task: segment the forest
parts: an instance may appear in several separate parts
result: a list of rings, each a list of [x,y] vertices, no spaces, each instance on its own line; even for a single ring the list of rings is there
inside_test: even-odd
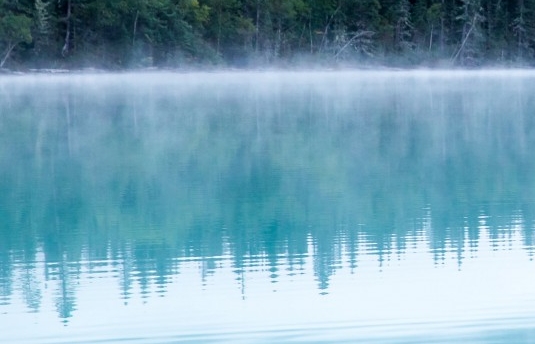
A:
[[[349,65],[409,67],[418,66],[432,67],[529,66],[533,64],[535,41],[535,0],[113,0],[0,0],[0,68],[15,69],[48,68],[92,68],[113,69],[209,67],[244,67],[344,66]]]

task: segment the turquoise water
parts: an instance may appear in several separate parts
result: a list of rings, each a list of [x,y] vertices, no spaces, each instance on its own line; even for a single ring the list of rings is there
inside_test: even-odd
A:
[[[437,343],[457,341],[484,343],[534,343],[535,335],[535,72],[528,71],[456,72],[260,72],[7,76],[0,77],[0,341],[37,343],[110,342],[161,343],[188,342],[320,342]]]

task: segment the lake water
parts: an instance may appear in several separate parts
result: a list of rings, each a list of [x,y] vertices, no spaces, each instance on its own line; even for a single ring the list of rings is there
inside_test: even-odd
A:
[[[251,343],[294,342],[438,343],[459,341],[482,343],[535,343],[535,71],[453,72],[347,71],[343,72],[261,72],[0,76],[0,341],[37,343],[110,342],[146,343],[203,342]]]

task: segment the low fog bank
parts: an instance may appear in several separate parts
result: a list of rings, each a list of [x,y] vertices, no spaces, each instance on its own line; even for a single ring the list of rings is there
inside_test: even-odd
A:
[[[496,73],[502,72],[507,75],[511,73],[515,75],[522,74],[532,74],[535,69],[530,66],[518,65],[490,64],[476,67],[456,66],[447,63],[436,65],[398,66],[375,64],[338,64],[303,63],[299,64],[261,65],[242,67],[215,65],[197,66],[199,65],[184,66],[172,68],[168,67],[151,67],[118,69],[110,68],[97,68],[93,67],[83,68],[0,68],[0,79],[12,75],[64,75],[81,74],[85,75],[92,74],[154,74],[173,73],[177,74],[196,73],[236,73],[240,74],[249,73],[301,73],[350,72],[369,73],[382,72],[399,72],[423,75],[425,73],[437,75],[445,73],[451,73],[456,75],[467,74]]]
[[[64,80],[87,82],[97,81],[101,82],[126,80],[131,81],[142,78],[142,84],[162,82],[166,83],[175,80],[198,82],[225,81],[253,79],[258,82],[273,80],[305,81],[310,82],[328,80],[332,77],[341,82],[345,80],[355,80],[399,78],[416,78],[422,81],[426,79],[455,78],[468,80],[472,78],[531,78],[535,76],[535,69],[527,68],[507,68],[499,67],[479,69],[445,68],[415,68],[409,69],[384,67],[368,68],[321,68],[303,67],[286,69],[270,68],[238,69],[234,68],[200,69],[167,69],[151,68],[131,70],[113,71],[93,68],[68,70],[64,69],[33,69],[25,71],[17,71],[1,70],[0,84],[8,84],[17,81],[54,82]]]
[[[309,91],[319,95],[331,97],[354,97],[356,90],[366,89],[375,98],[394,92],[401,92],[403,97],[407,97],[410,92],[416,97],[424,97],[419,91],[429,94],[440,94],[445,91],[453,91],[484,96],[489,82],[506,90],[516,88],[524,94],[530,89],[535,76],[535,69],[498,69],[476,70],[423,69],[413,70],[390,69],[358,70],[353,69],[333,70],[223,70],[200,71],[152,70],[120,72],[107,72],[90,69],[78,71],[52,71],[11,74],[0,76],[0,92],[6,100],[23,94],[27,96],[46,95],[50,101],[69,95],[79,97],[83,94],[88,95],[116,94],[128,97],[133,94],[157,96],[165,97],[174,94],[180,96],[195,89],[214,95],[223,94],[228,97],[241,96],[244,89],[251,90],[257,94],[268,93]],[[415,102],[422,100],[415,98]]]

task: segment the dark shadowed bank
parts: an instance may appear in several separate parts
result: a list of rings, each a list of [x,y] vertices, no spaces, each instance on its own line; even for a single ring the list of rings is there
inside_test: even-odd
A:
[[[535,0],[500,1],[486,0],[159,0],[155,1],[137,0],[0,0],[0,69],[25,70],[37,68],[58,69],[98,68],[115,70],[154,67],[184,68],[229,67],[361,66],[430,67],[473,67],[493,65],[508,66],[533,66],[535,42]]]

